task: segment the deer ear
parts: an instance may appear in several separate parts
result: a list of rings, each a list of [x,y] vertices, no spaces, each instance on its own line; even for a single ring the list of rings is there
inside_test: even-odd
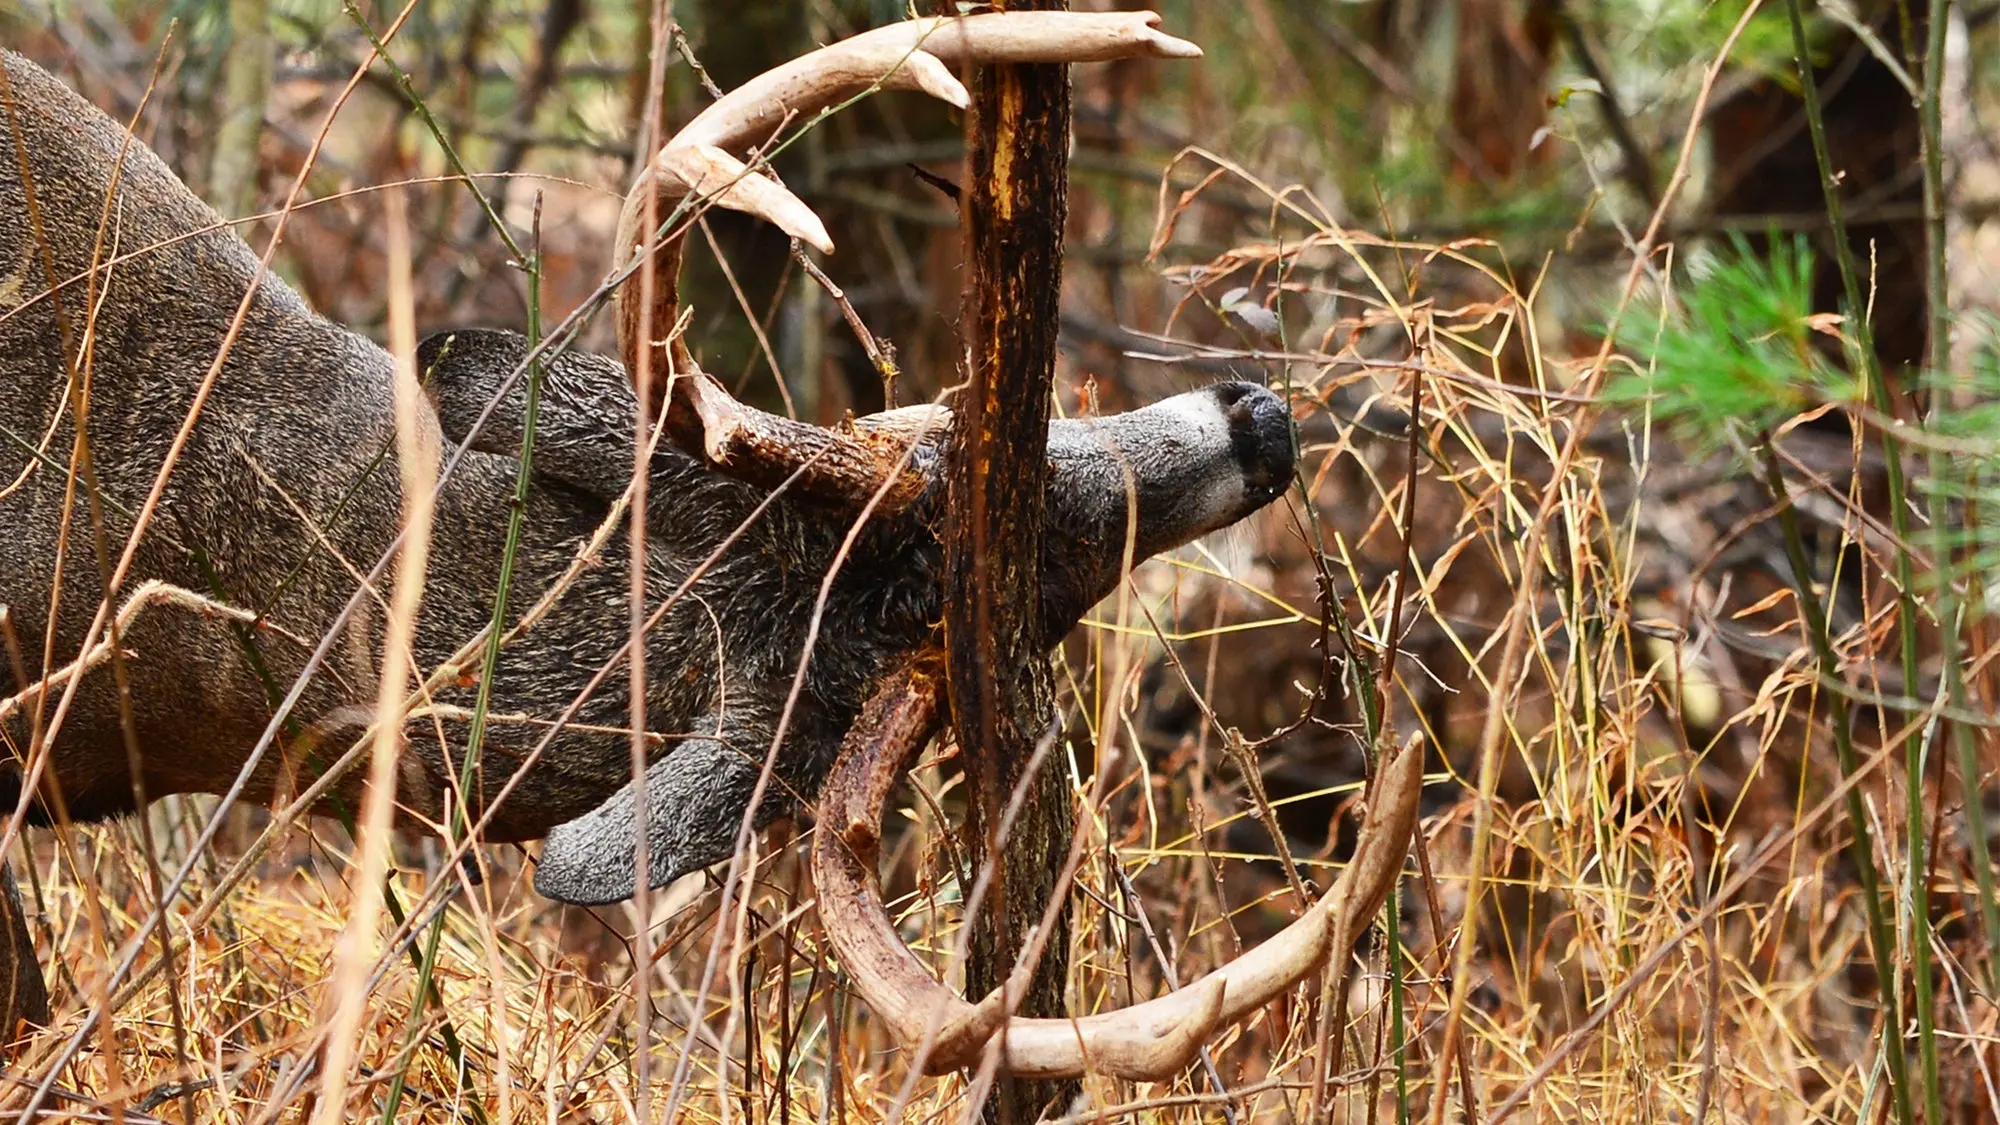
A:
[[[731,856],[744,811],[752,796],[761,763],[727,745],[757,746],[762,733],[740,732],[735,738],[689,738],[649,766],[645,781],[649,884],[656,889],[685,874]],[[626,900],[636,892],[635,811],[642,794],[630,781],[596,808],[549,831],[534,878],[535,889],[545,897],[580,905],[599,905]],[[715,722],[713,718],[696,719],[696,727]]]
[[[424,339],[417,348],[418,375],[429,396],[446,439],[464,445],[473,426],[497,394],[500,387],[526,353],[525,339],[511,332],[471,329],[436,333]],[[510,453],[519,451],[521,419],[525,400],[522,381],[518,381],[477,434],[472,434],[471,447],[485,452]]]
[[[533,468],[535,476],[559,480],[608,501],[620,494],[632,474],[635,399],[622,364],[593,354],[563,352],[546,361],[536,422]],[[483,452],[517,456],[525,423],[527,375],[524,371],[502,395],[501,389],[523,364],[529,350],[526,338],[512,331],[465,329],[434,334],[418,345],[418,368],[447,439]],[[487,420],[473,433],[483,413]]]
[[[553,828],[545,839],[534,877],[535,890],[545,897],[575,905],[606,905],[632,898],[636,889],[634,813],[635,789],[629,782],[598,808]],[[655,815],[648,817],[651,854],[648,871],[659,872],[672,864],[660,862],[666,849],[666,825]]]

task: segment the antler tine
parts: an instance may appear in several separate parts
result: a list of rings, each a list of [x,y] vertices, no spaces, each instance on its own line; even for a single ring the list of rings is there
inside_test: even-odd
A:
[[[1344,958],[1398,880],[1416,825],[1423,759],[1421,740],[1413,738],[1383,763],[1354,858],[1329,893],[1284,931],[1176,993],[1120,1010],[1071,1020],[1005,1019],[1004,1064],[1015,1075],[1048,1078],[1077,1077],[1092,1070],[1134,1080],[1162,1080],[1185,1067],[1217,1027],[1238,1021],[1283,993],[1330,956]],[[874,866],[883,805],[906,761],[937,727],[937,673],[913,665],[892,676],[863,711],[827,784],[811,858],[823,926],[854,986],[907,1049],[929,1041],[926,1070],[936,1073],[967,1067],[1002,1024],[999,991],[973,1006],[936,981],[900,940],[883,905]]]
[[[1160,32],[1156,13],[1005,12],[905,21],[821,48],[758,76],[711,104],[671,138],[648,164],[625,199],[617,228],[614,268],[624,268],[643,247],[648,199],[657,199],[655,214],[664,222],[687,197],[762,217],[826,253],[834,248],[823,224],[803,200],[743,160],[751,150],[774,139],[781,129],[876,89],[915,89],[964,108],[970,97],[949,68],[967,63],[1084,62],[1139,56],[1198,57],[1199,47]],[[615,315],[622,357],[636,378],[642,349],[647,349],[654,387],[672,387],[668,410],[681,401],[683,378],[696,370],[686,349],[671,341],[677,322],[682,222],[657,244],[651,310],[642,303],[639,284],[627,283],[617,294]],[[877,491],[865,479],[886,480],[897,458],[876,445],[829,458],[862,470],[839,481],[814,482],[815,466],[801,491],[863,503]],[[811,452],[776,445],[733,466],[709,460],[722,471],[767,483],[802,466]],[[712,443],[685,426],[669,429],[684,452],[704,458]],[[758,413],[738,405],[730,413],[742,419]],[[757,423],[751,426],[778,433],[787,427]],[[704,392],[711,404],[723,390],[713,386]],[[890,503],[908,491],[896,485]],[[829,441],[846,442],[852,435],[834,435]]]

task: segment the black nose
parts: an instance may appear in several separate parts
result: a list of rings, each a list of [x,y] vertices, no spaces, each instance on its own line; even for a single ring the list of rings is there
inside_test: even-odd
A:
[[[1230,430],[1233,452],[1243,472],[1246,490],[1266,501],[1279,495],[1291,482],[1295,459],[1290,415],[1282,398],[1264,387],[1247,381],[1217,384],[1212,390],[1224,408]]]

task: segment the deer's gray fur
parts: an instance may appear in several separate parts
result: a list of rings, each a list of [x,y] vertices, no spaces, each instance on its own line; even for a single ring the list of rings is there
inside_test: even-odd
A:
[[[226,790],[317,639],[397,532],[400,498],[392,445],[391,358],[378,344],[316,315],[277,277],[264,278],[119,596],[155,580],[261,615],[262,628],[165,602],[136,615],[121,637],[139,777],[132,776],[111,666],[91,667],[53,741],[47,782],[24,796],[18,760],[0,767],[0,807],[84,819],[132,811],[143,795]],[[84,482],[65,516],[76,431],[71,380],[81,348],[88,391],[87,431],[108,554],[115,560],[258,263],[250,249],[123,128],[22,57],[0,51],[11,93],[0,134],[0,586],[33,681],[76,660],[104,594]],[[794,674],[822,579],[854,513],[781,497],[648,635],[648,727],[665,735],[646,779],[655,885],[727,856]],[[1273,499],[1290,479],[1292,452],[1284,403],[1261,387],[1226,383],[1123,415],[1051,425],[1042,642],[1053,645],[1120,577],[1128,495],[1137,495],[1136,556],[1142,558],[1233,522]],[[763,820],[816,789],[840,738],[880,674],[926,639],[939,617],[939,487],[912,506],[868,524],[835,583]],[[612,675],[490,821],[488,840],[548,839],[535,883],[546,895],[580,903],[618,900],[634,892],[625,676]],[[517,616],[563,574],[631,475],[635,400],[620,363],[573,353],[549,366],[513,602]],[[627,636],[627,555],[621,532],[546,616],[503,651],[474,806],[479,808]],[[481,630],[490,614],[515,476],[523,397],[516,386],[440,494],[417,643],[419,666],[433,668]],[[347,748],[371,712],[383,601],[373,597],[294,711],[297,725],[251,779],[254,796],[277,800]],[[647,589],[658,605],[766,496],[664,446],[651,460]],[[421,350],[441,435],[458,442],[524,354],[520,336],[483,330],[430,339]],[[410,721],[397,798],[411,814],[439,818],[460,763],[466,723],[430,714]],[[18,704],[0,728],[14,754],[27,753],[32,710],[52,714],[61,686]],[[434,702],[469,710],[473,691],[452,682]],[[941,452],[920,448],[916,462],[934,473]],[[338,790],[356,802],[358,776]]]

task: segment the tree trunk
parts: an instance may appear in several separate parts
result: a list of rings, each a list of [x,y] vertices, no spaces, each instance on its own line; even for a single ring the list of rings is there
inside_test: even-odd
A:
[[[969,782],[968,840],[994,876],[974,925],[967,977],[968,994],[980,997],[1004,981],[1045,910],[1074,829],[1060,746],[1045,750],[1010,827],[1001,832],[1005,810],[1040,744],[1054,737],[1053,676],[1040,634],[1039,582],[1047,435],[1057,342],[1070,109],[1066,66],[988,66],[969,84],[974,100],[963,207],[966,233],[964,317],[972,365],[967,388],[956,403],[949,523],[946,530],[945,625],[953,722]],[[1067,911],[1059,911],[1019,1013],[1039,1017],[1063,1016],[1069,938]],[[1045,1107],[1071,1098],[1076,1084],[1015,1081],[1002,1076],[987,1107],[989,1121],[1029,1122]],[[1060,9],[1062,0],[1014,0],[1007,8]]]
[[[754,324],[763,321],[791,266],[789,237],[765,220],[716,207],[705,214],[706,225],[730,272],[726,277],[707,239],[699,230],[689,236],[680,285],[683,293],[703,295],[692,302],[695,318],[686,337],[706,369],[758,405],[789,415],[791,402],[779,394],[775,380],[780,376],[768,366]],[[808,51],[815,45],[806,35],[808,5],[802,0],[760,0],[752,5],[733,0],[697,0],[678,9],[694,26],[699,60],[722,91],[729,90]],[[776,170],[796,191],[801,185],[801,145],[776,158]],[[698,112],[711,98],[700,92],[685,112]],[[836,244],[844,249],[857,240],[835,233]],[[793,371],[791,376],[809,378],[815,373]]]
[[[17,887],[9,865],[0,860],[0,1048],[12,1041],[24,1022],[46,1026],[50,1021],[50,1008],[46,989]]]
[[[254,213],[257,201],[259,146],[267,98],[272,84],[273,50],[266,0],[231,0],[228,7],[231,30],[230,47],[223,66],[222,116],[209,169],[208,199],[223,216],[234,219]]]

